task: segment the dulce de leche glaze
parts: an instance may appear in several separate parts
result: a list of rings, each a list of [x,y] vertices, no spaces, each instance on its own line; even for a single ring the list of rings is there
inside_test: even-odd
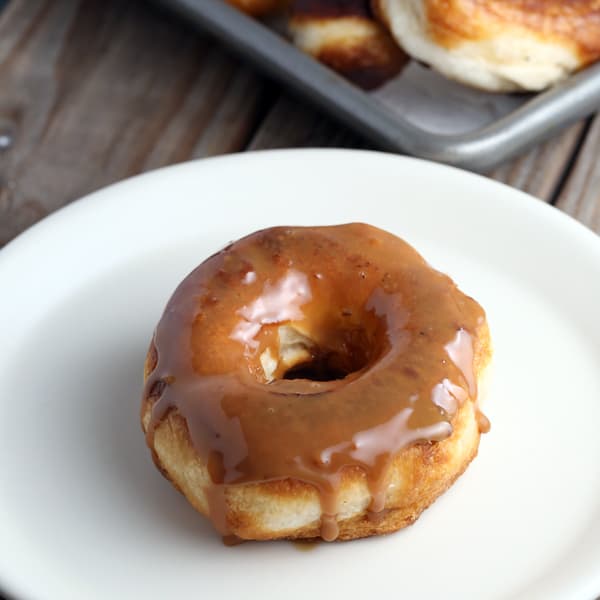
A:
[[[452,432],[452,417],[464,401],[476,401],[477,389],[474,362],[478,342],[476,333],[485,316],[477,302],[461,293],[450,278],[432,269],[411,246],[389,233],[362,223],[327,227],[278,227],[251,234],[207,259],[183,281],[172,296],[155,331],[144,397],[154,402],[147,434],[150,448],[155,428],[172,408],[185,419],[193,447],[207,466],[214,485],[207,492],[211,519],[223,535],[228,535],[224,486],[290,478],[312,484],[319,492],[323,513],[321,533],[326,540],[337,537],[337,493],[343,469],[357,467],[365,472],[372,499],[370,511],[384,510],[387,469],[396,454],[413,443],[446,439]],[[282,325],[301,337],[292,341],[300,351],[291,367],[281,359]],[[265,369],[265,356],[270,358],[271,369]]]

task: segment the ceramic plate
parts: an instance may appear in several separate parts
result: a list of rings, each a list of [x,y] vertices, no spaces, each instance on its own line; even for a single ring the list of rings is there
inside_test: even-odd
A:
[[[151,173],[102,190],[42,221],[0,252],[0,588],[19,598],[85,599],[128,598],[373,598],[591,598],[600,593],[600,239],[560,212],[512,189],[471,174],[416,160],[363,152],[309,150],[250,154],[190,163]],[[363,220],[391,231],[413,244],[436,267],[448,273],[486,308],[495,346],[493,378],[484,407],[493,430],[482,438],[480,453],[463,477],[411,527],[390,536],[346,543],[321,543],[307,553],[286,542],[224,546],[209,526],[153,467],[138,421],[142,366],[151,333],[173,288],[191,268],[228,242],[256,229],[277,224],[329,224]]]

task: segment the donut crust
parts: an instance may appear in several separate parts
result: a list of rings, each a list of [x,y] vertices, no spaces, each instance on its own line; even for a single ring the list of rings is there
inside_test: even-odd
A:
[[[346,0],[342,2],[329,0],[295,0],[291,6],[288,28],[294,45],[364,89],[374,89],[399,73],[408,62],[408,58],[397,44],[384,26],[375,20],[370,12],[368,0]]]
[[[552,0],[371,0],[374,11],[387,26],[399,44],[413,57],[432,66],[446,76],[476,87],[493,91],[541,90],[600,58],[600,2],[596,0],[573,0],[569,2]]]
[[[270,15],[284,10],[289,4],[290,0],[224,0],[229,4],[249,15],[256,17],[261,17]]]
[[[440,442],[419,443],[403,450],[394,458],[389,471],[389,485],[384,511],[373,516],[368,509],[371,500],[364,471],[357,468],[349,468],[344,471],[339,492],[341,510],[338,516],[339,540],[349,540],[394,532],[414,523],[422,512],[444,493],[465,470],[477,454],[480,436],[475,405],[470,401],[464,403],[452,420],[453,434],[447,439]],[[317,490],[311,485],[302,481],[289,479],[225,486],[225,495],[227,508],[226,521],[230,532],[242,540],[313,539],[321,537],[322,511]],[[192,445],[185,420],[173,409],[155,430],[153,458],[160,471],[187,499],[194,508],[206,517],[210,517],[205,491],[213,486],[206,463],[198,456]],[[150,422],[152,403],[148,399],[142,408],[142,421],[145,432]]]

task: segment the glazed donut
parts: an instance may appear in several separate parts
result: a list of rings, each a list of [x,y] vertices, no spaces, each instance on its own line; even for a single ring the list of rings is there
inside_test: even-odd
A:
[[[491,91],[541,90],[564,78],[569,74],[600,58],[600,0],[372,0],[374,10],[388,27],[397,41],[412,57],[430,65],[446,76],[472,86]]]
[[[141,420],[155,463],[199,512],[209,517],[221,535],[260,540],[288,538],[351,539],[395,531],[413,522],[460,475],[477,453],[480,434],[489,425],[477,407],[477,387],[491,356],[488,326],[482,307],[460,291],[449,277],[431,268],[411,246],[391,234],[363,223],[324,227],[278,227],[259,231],[232,244],[203,262],[178,286],[159,321],[146,360]]]
[[[291,5],[288,29],[295,45],[364,89],[374,89],[400,72],[408,61],[408,57],[399,47],[385,28],[373,18],[368,0],[294,0]]]

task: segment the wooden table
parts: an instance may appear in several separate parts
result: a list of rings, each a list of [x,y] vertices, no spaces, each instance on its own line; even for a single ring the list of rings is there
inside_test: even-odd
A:
[[[265,78],[211,38],[196,31],[173,16],[143,0],[10,0],[0,14],[0,246],[41,218],[78,197],[113,182],[150,169],[190,159],[264,148],[316,146],[371,147],[368,143]],[[568,213],[600,233],[600,117],[595,117],[572,126],[558,137],[488,175],[526,191]]]

